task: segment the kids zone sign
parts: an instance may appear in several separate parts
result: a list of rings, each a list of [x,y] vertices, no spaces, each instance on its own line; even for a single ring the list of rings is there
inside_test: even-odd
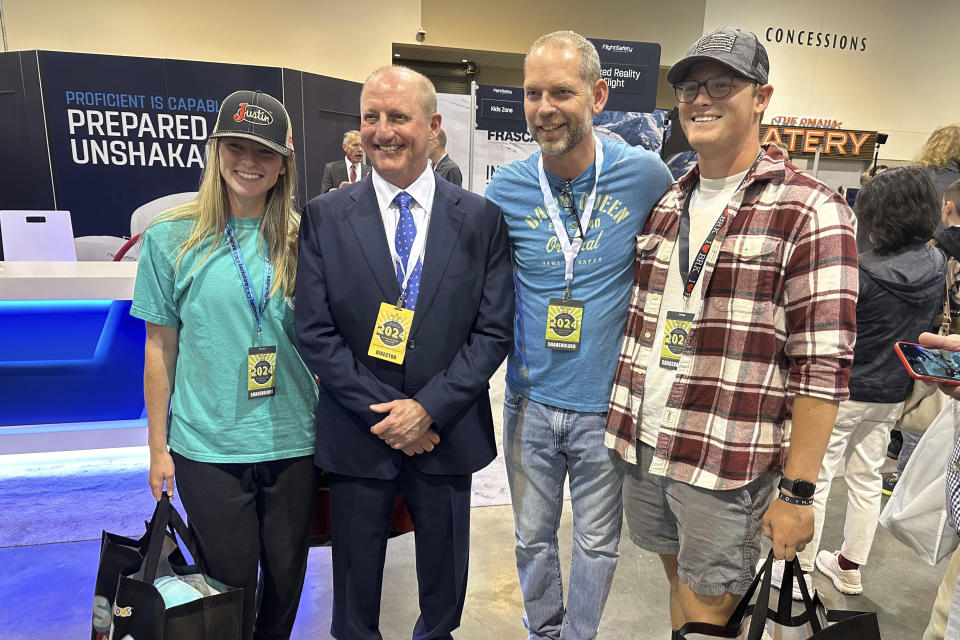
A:
[[[222,98],[239,89],[259,89],[281,99],[281,69],[240,65],[70,53],[40,52],[39,57],[53,178],[57,207],[71,212],[75,236],[96,235],[124,236],[130,233],[130,215],[138,206],[166,194],[196,190],[205,161],[205,143],[213,128]]]

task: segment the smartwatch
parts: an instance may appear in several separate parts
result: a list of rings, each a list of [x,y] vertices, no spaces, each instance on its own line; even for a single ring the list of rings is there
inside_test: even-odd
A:
[[[779,483],[779,488],[789,491],[795,496],[799,498],[808,499],[813,498],[816,487],[815,483],[801,479],[793,480],[783,477]]]

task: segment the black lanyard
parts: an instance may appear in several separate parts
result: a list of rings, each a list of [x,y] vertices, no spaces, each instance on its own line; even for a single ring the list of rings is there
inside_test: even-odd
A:
[[[705,239],[701,244],[692,266],[688,268],[689,260],[689,237],[690,223],[689,208],[693,191],[692,189],[683,202],[678,239],[679,245],[678,264],[681,280],[685,282],[683,293],[685,303],[688,301],[702,273],[708,255],[718,234],[730,212],[730,203],[726,205]],[[741,188],[763,155],[762,150],[735,190],[734,194]]]

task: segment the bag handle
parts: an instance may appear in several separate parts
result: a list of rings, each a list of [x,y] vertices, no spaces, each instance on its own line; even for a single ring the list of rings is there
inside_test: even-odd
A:
[[[754,579],[752,587],[756,585],[758,578],[760,582],[760,587],[754,607],[749,629],[746,640],[761,640],[768,614],[774,555],[771,549],[760,571]],[[740,602],[749,602],[749,591]]]
[[[938,333],[943,336],[949,335],[951,326],[950,303],[950,285],[949,268],[945,280],[945,294],[943,300],[943,310],[941,320],[941,325]]]
[[[148,548],[152,533],[151,528],[151,521],[144,521],[144,526],[145,532],[141,538],[138,541],[137,547],[142,557],[145,557]],[[176,535],[176,531],[172,524],[168,524],[165,533],[169,533],[172,537]]]
[[[170,502],[166,493],[162,493],[150,522],[150,539],[144,559],[143,570],[143,580],[151,583],[156,579],[165,535],[165,529],[170,528],[175,531],[177,535],[187,548],[195,563],[199,562],[196,544],[194,538],[177,511]]]
[[[812,598],[802,577],[799,559],[795,558],[791,561],[785,561],[783,575],[775,618],[781,620],[799,620],[810,622],[812,633],[818,633],[823,629],[817,614],[817,605]],[[769,604],[774,556],[772,549],[747,592],[736,609],[740,612],[740,618],[730,620],[739,622],[742,618],[755,588],[759,581],[760,588],[753,609],[747,640],[762,640],[766,620],[770,617]],[[792,617],[792,588],[794,581],[798,583],[802,597],[805,612],[796,618]]]
[[[803,578],[803,573],[798,556],[793,561],[785,562],[784,573],[785,580],[781,587],[780,600],[778,604],[778,611],[781,615],[790,613],[792,608],[792,587],[795,582],[799,588],[805,612],[805,617],[811,626],[812,633],[818,633],[823,629],[817,614],[817,606],[808,590],[806,582]],[[785,581],[789,575],[789,584]]]
[[[734,627],[739,628],[744,618],[747,614],[751,599],[766,572],[768,562],[772,568],[772,555],[761,567],[760,571],[756,574],[752,582],[740,600],[728,619],[725,627]]]

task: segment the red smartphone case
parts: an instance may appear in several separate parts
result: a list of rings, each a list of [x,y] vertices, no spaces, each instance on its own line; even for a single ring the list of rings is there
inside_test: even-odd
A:
[[[899,341],[894,344],[894,348],[899,358],[911,377],[927,382],[955,385],[960,387],[960,380],[920,374],[913,370],[908,360],[904,355],[899,345],[912,345],[928,349],[933,347],[925,347],[917,343],[912,343],[903,341]]]

